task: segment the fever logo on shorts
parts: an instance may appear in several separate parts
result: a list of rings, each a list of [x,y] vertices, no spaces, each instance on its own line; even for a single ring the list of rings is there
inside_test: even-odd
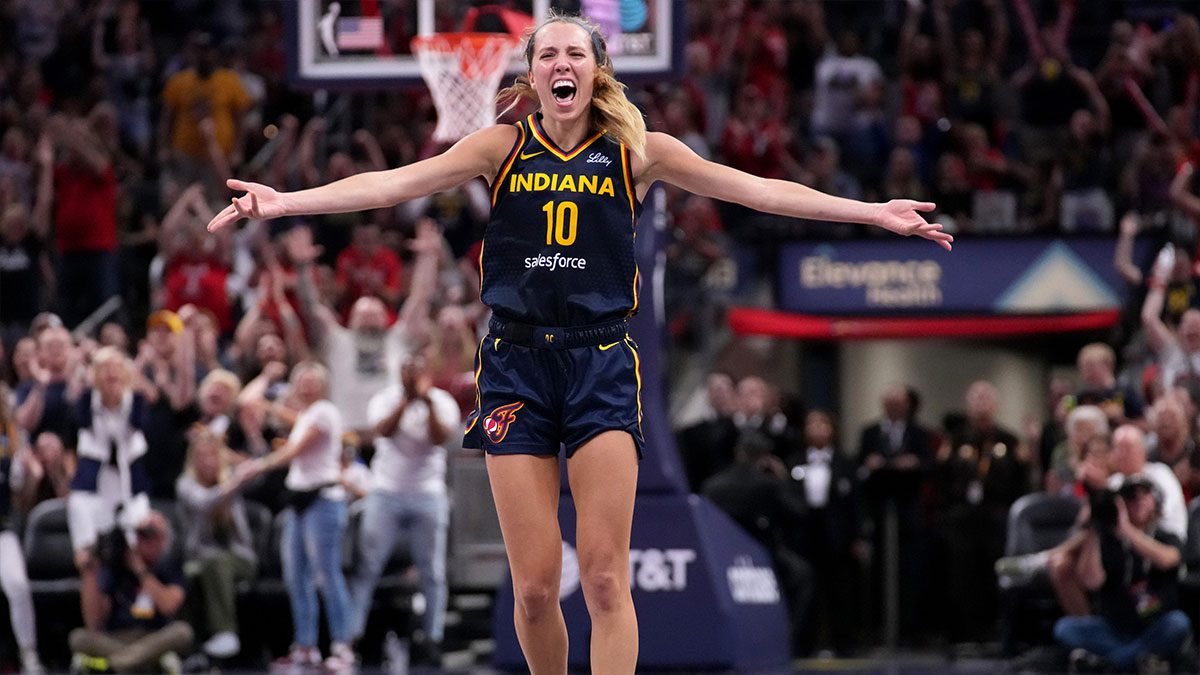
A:
[[[515,414],[523,405],[523,401],[496,408],[488,417],[483,420],[482,427],[488,438],[493,443],[500,443],[504,438],[511,424],[515,419]]]

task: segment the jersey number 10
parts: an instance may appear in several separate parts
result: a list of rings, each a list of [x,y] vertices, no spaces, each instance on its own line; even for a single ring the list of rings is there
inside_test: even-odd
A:
[[[542,210],[547,214],[547,226],[546,245],[558,244],[562,246],[569,246],[574,243],[576,236],[578,213],[577,205],[570,201],[559,202],[556,209],[554,200],[546,203]]]

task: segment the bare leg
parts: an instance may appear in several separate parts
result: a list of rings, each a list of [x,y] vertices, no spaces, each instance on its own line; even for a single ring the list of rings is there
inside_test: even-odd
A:
[[[1079,574],[1079,563],[1083,549],[1087,546],[1089,538],[1083,530],[1072,535],[1067,541],[1051,550],[1048,562],[1048,573],[1061,608],[1066,616],[1087,616],[1090,612],[1090,604],[1087,593]]]
[[[591,651],[591,672],[595,675],[631,675],[635,670],[638,653],[638,628],[630,587],[629,549],[638,469],[638,462],[632,438],[625,431],[607,431],[590,440],[576,452],[568,462],[569,481],[577,512],[577,542],[581,582],[592,624]]]
[[[514,618],[517,635],[531,675],[566,675],[568,638],[558,596],[562,558],[561,533],[558,522],[558,501],[560,490],[560,477],[557,456],[487,455],[487,464],[490,483],[496,505],[513,581],[515,604]]]

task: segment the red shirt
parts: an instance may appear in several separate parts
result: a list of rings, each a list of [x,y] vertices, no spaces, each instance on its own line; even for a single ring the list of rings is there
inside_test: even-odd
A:
[[[174,257],[166,266],[165,277],[165,308],[176,312],[184,305],[189,303],[212,312],[216,319],[220,333],[225,333],[233,329],[233,316],[231,303],[228,296],[226,284],[230,272],[228,268],[208,258],[183,253]]]
[[[336,282],[346,288],[346,296],[344,306],[348,313],[350,306],[359,298],[373,293],[372,289],[382,287],[398,294],[400,290],[403,266],[399,256],[388,247],[378,247],[373,256],[367,256],[356,246],[350,245],[339,254],[336,263]]]
[[[117,182],[111,162],[106,168],[102,176],[98,176],[87,169],[63,163],[54,167],[56,243],[59,252],[98,251],[115,251],[117,247],[116,203],[117,199]]]

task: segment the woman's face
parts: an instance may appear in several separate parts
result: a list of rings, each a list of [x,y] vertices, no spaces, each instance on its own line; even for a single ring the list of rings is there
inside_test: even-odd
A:
[[[124,363],[116,361],[107,361],[96,366],[95,379],[95,386],[105,395],[114,396],[123,394],[128,380],[128,374]]]
[[[218,415],[224,413],[232,408],[234,393],[224,384],[218,382],[205,387],[200,393],[200,404],[203,412],[208,415]]]
[[[22,338],[14,348],[12,359],[14,370],[19,380],[26,380],[32,378],[31,369],[31,365],[36,357],[37,351],[36,341],[31,338]]]
[[[538,95],[543,115],[563,121],[577,119],[587,113],[591,103],[596,65],[591,38],[584,28],[574,23],[559,21],[544,25],[536,34],[529,75],[530,84]]]
[[[297,398],[306,405],[321,400],[324,396],[325,382],[319,373],[314,369],[310,368],[306,368],[296,377],[294,385],[294,392]]]

